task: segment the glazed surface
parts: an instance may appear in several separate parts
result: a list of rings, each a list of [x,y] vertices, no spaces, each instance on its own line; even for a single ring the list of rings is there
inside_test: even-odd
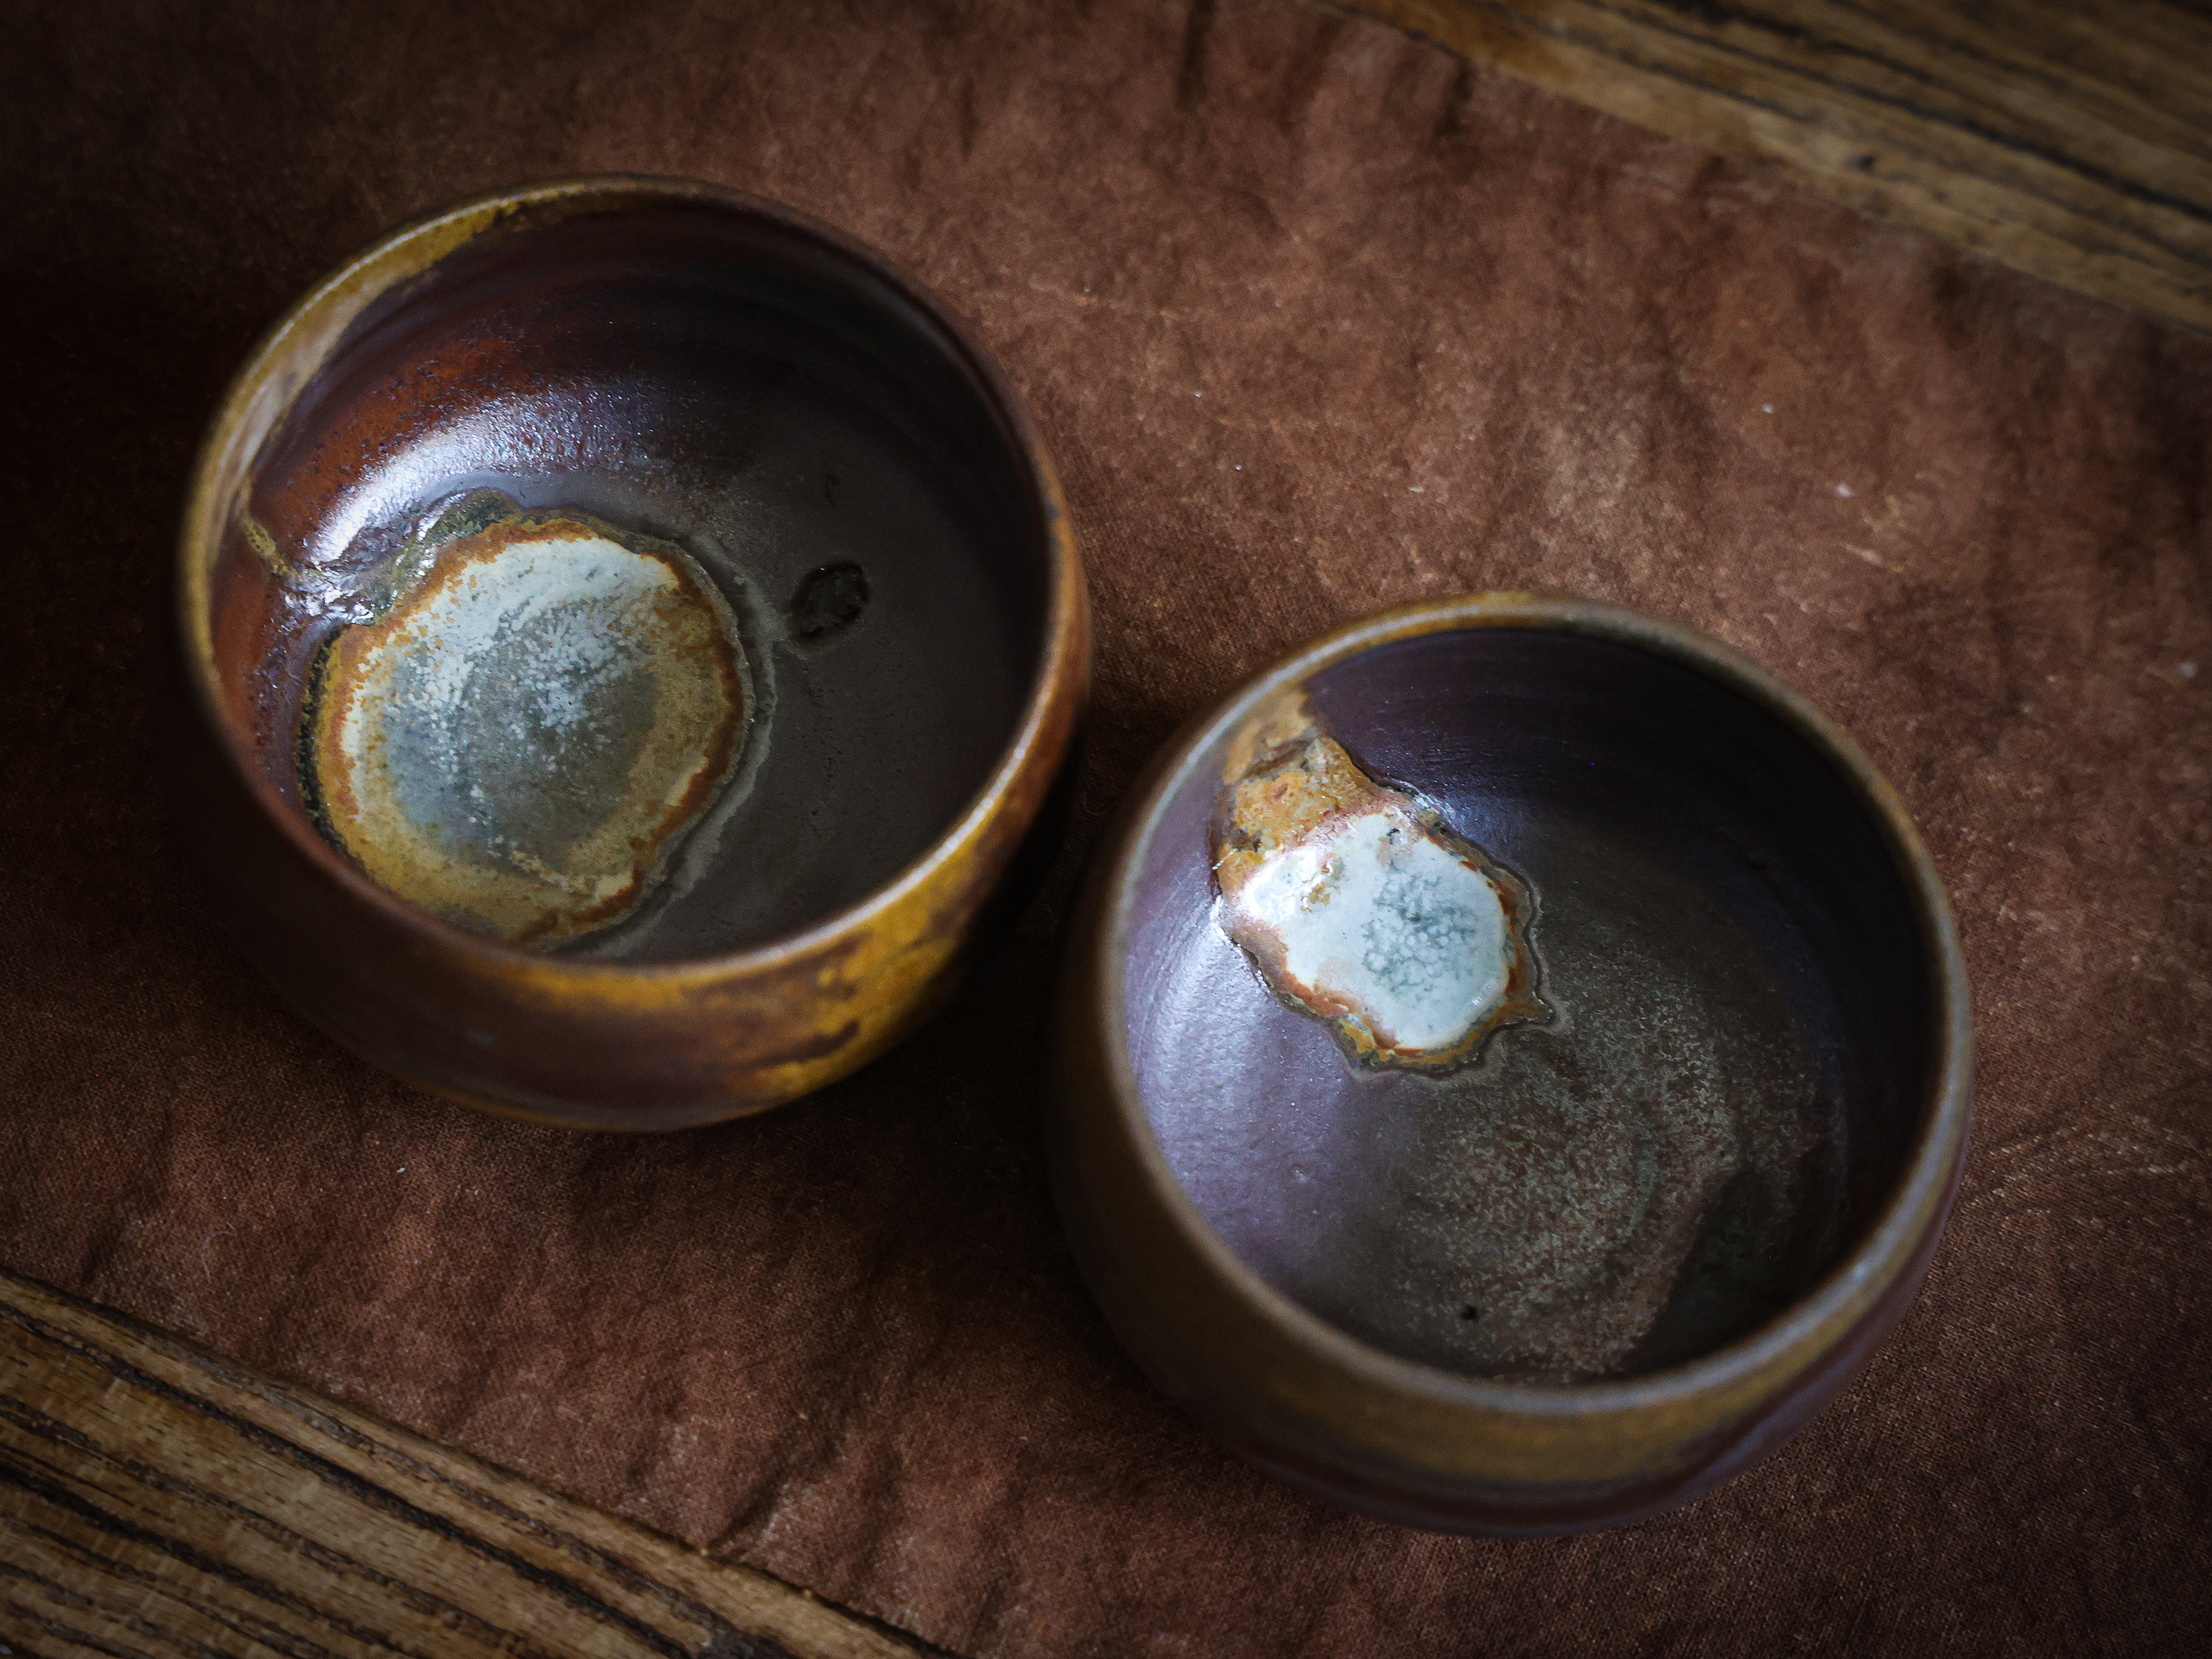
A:
[[[1366,1064],[1447,1070],[1474,1058],[1492,1032],[1515,1020],[1549,1017],[1534,989],[1538,970],[1528,939],[1530,908],[1525,886],[1415,796],[1376,784],[1297,701],[1258,710],[1232,738],[1209,843],[1218,924],[1284,1003],[1329,1024],[1352,1059]]]
[[[380,617],[339,631],[322,655],[302,741],[313,805],[326,831],[387,889],[468,928],[529,945],[586,934],[626,915],[661,872],[662,856],[714,800],[743,747],[749,708],[744,656],[733,616],[702,570],[674,546],[645,544],[577,515],[499,514],[494,495],[462,529],[422,549],[420,571]]]
[[[379,880],[479,931],[629,960],[695,959],[787,935],[862,899],[915,860],[978,794],[1012,735],[1042,659],[1044,589],[1023,504],[1030,498],[991,415],[945,368],[939,346],[882,318],[856,325],[822,273],[729,216],[665,204],[549,222],[466,248],[356,323],[270,442],[212,582],[218,654],[258,765],[303,805],[301,732],[320,655],[335,638],[377,623],[386,574],[428,519],[456,500],[495,491],[522,514],[585,518],[626,546],[661,549],[684,568],[745,684],[700,694],[744,705],[742,744],[708,710],[684,741],[708,773],[729,774],[679,811],[684,834],[647,814],[600,813],[597,826],[642,844],[627,864],[611,848],[568,872],[543,850],[574,842],[556,790],[511,791],[503,836],[556,874],[497,900],[390,879],[393,859],[362,860]],[[505,638],[502,672],[456,659],[444,672],[495,699],[523,696],[530,650],[562,648],[541,629]],[[494,787],[502,763],[479,744],[459,790]]]
[[[1363,770],[1417,787],[1457,835],[1498,858],[1529,885],[1546,1018],[1498,1030],[1472,1063],[1431,1073],[1369,1065],[1219,926],[1208,874],[1210,792],[1196,781],[1167,809],[1147,854],[1127,970],[1128,1042],[1152,1130],[1173,1173],[1224,1241],[1272,1285],[1329,1322],[1389,1352],[1477,1376],[1560,1383],[1640,1374],[1694,1358],[1767,1323],[1808,1287],[1849,1240],[1893,1158],[1884,1075],[1905,1059],[1875,1010],[1909,988],[1910,958],[1879,959],[1886,933],[1905,951],[1869,830],[1840,799],[1801,817],[1821,777],[1774,720],[1678,669],[1620,646],[1553,634],[1476,630],[1405,640],[1316,675],[1305,689],[1315,715]],[[1498,969],[1495,945],[1461,969],[1458,994]],[[1376,794],[1349,817],[1388,835],[1388,805]],[[1332,849],[1352,834],[1340,810]]]

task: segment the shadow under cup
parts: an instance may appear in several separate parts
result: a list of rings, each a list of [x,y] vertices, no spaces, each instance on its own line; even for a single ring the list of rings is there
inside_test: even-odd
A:
[[[1259,1462],[1341,1498],[1425,1524],[1514,1530],[1593,1524],[1678,1501],[1735,1467],[1729,1454],[1809,1415],[1917,1284],[1965,1137],[1964,988],[1942,893],[1888,793],[1834,730],[1740,657],[1678,629],[1601,607],[1495,596],[1395,612],[1324,641],[1213,715],[1161,765],[1109,861],[1079,953],[1066,1075],[1054,1129],[1063,1210],[1101,1302],[1152,1371]],[[1209,839],[1241,722],[1287,687],[1371,780],[1413,794],[1528,887],[1543,1017],[1494,1030],[1473,1062],[1439,1074],[1360,1062],[1322,1022],[1274,994],[1218,921]],[[1090,1043],[1109,1101],[1077,1073]],[[1860,1292],[1898,1292],[1885,1312]],[[1911,1197],[1934,1181],[1934,1211]]]

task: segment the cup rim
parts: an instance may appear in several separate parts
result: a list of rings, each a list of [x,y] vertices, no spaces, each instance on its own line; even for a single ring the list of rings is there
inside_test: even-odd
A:
[[[1971,1000],[1962,950],[1941,879],[1899,798],[1842,727],[1742,652],[1680,624],[1601,602],[1522,592],[1493,592],[1416,601],[1350,622],[1295,650],[1184,726],[1136,787],[1101,874],[1105,922],[1092,933],[1098,1026],[1115,1116],[1173,1231],[1218,1279],[1284,1335],[1305,1359],[1423,1405],[1563,1420],[1667,1406],[1689,1396],[1758,1388],[1761,1376],[1837,1346],[1872,1311],[1942,1220],[1970,1130],[1972,1059]],[[1782,720],[1843,776],[1896,860],[1929,968],[1932,1064],[1919,1130],[1899,1178],[1862,1238],[1774,1321],[1711,1352],[1634,1377],[1564,1384],[1486,1380],[1398,1355],[1334,1326],[1270,1285],[1228,1245],[1173,1175],[1150,1125],[1127,1044],[1125,972],[1139,872],[1169,805],[1189,781],[1199,757],[1267,699],[1367,650],[1419,635],[1491,628],[1568,632],[1640,648],[1717,679]]]
[[[993,825],[1024,774],[1052,757],[1058,702],[1087,679],[1086,595],[1060,483],[1030,415],[993,357],[945,301],[874,248],[801,210],[709,181],[644,173],[601,173],[558,178],[487,191],[412,218],[381,234],[320,277],[259,337],[226,387],[195,457],[177,546],[176,617],[194,708],[254,802],[319,872],[388,921],[493,972],[580,985],[652,981],[675,987],[784,968],[867,926],[928,885]],[[1018,725],[977,792],[925,848],[884,884],[805,926],[752,945],[705,956],[641,961],[543,954],[465,929],[389,892],[329,845],[241,751],[215,684],[207,579],[222,532],[225,471],[264,392],[290,374],[282,400],[287,410],[350,323],[370,303],[423,272],[447,253],[520,216],[554,212],[577,216],[653,204],[702,205],[759,222],[799,242],[811,242],[893,291],[933,328],[998,416],[1034,492],[1048,565],[1041,647]]]

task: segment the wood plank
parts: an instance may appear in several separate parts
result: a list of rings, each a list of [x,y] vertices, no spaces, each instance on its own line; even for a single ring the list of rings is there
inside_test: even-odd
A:
[[[906,1659],[939,1650],[817,1600],[767,1574],[710,1559],[342,1406],[252,1374],[134,1322],[0,1270],[0,1652],[160,1659],[166,1656],[390,1656],[625,1659]]]
[[[1350,6],[1570,98],[1710,149],[1787,162],[1809,187],[1857,210],[1927,229],[1976,252],[2150,315],[2212,333],[2212,16],[2160,0],[2112,0],[2088,8],[2052,0],[1352,0]]]

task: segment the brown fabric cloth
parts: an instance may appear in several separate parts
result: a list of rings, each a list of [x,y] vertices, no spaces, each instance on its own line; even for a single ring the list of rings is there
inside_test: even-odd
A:
[[[983,4],[278,5],[24,9],[0,58],[9,499],[0,841],[5,898],[0,1259],[973,1655],[2177,1651],[2210,1626],[2212,1114],[2212,347],[1812,200],[1776,174],[1713,159],[1477,70],[1383,27],[1285,0],[1004,9]],[[144,688],[190,452],[223,378],[259,328],[321,270],[402,216],[515,178],[617,167],[699,174],[793,202],[874,241],[970,314],[1031,402],[1065,471],[1098,610],[1097,694],[1078,828],[1046,895],[945,1018],[863,1076],[768,1119],[665,1139],[583,1138],[487,1120],[398,1088],[302,1027],[241,964],[179,863],[153,787]],[[1103,811],[1176,723],[1303,638],[1389,601],[1493,585],[1577,591],[1677,616],[1747,649],[1840,716],[1905,794],[1953,887],[1979,998],[1981,1114],[1963,1194],[1927,1292],[1860,1383],[1780,1455],[1690,1510],[1609,1535],[1521,1544],[1437,1539],[1340,1513],[1275,1486],[1213,1449],[1124,1360],[1081,1291],[1048,1210],[1034,1127],[1043,1000],[1073,872]]]

